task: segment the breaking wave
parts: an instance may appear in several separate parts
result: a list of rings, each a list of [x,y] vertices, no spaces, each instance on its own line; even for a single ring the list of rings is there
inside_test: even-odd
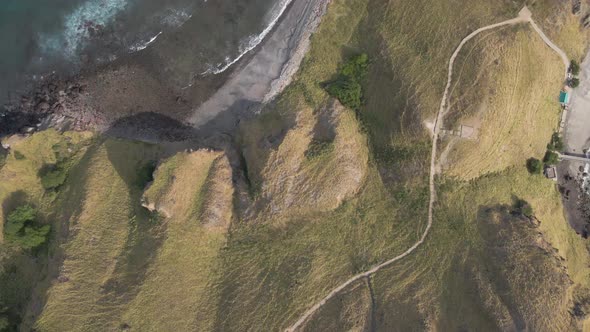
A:
[[[238,61],[244,56],[260,44],[268,34],[273,29],[280,19],[292,0],[282,0],[279,4],[279,9],[276,13],[271,21],[263,31],[259,34],[254,36],[250,36],[246,42],[242,44],[244,46],[240,47],[239,54],[236,58],[232,59],[230,57],[226,57],[224,63],[220,63],[210,68],[201,74],[203,75],[212,74],[219,74],[225,71]]]
[[[146,48],[151,44],[156,41],[156,40],[162,33],[162,31],[161,31],[158,33],[146,42],[141,42],[134,45],[129,48],[131,53],[135,52],[140,51]]]
[[[67,16],[64,21],[64,28],[60,33],[49,35],[41,35],[39,44],[42,51],[52,54],[61,54],[71,59],[75,58],[88,41],[90,39],[99,35],[104,28],[113,21],[117,14],[125,10],[128,4],[126,0],[92,0],[84,3]]]

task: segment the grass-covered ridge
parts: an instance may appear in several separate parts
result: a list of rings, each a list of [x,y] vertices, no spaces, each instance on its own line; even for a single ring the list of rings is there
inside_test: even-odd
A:
[[[0,316],[23,320],[23,329],[34,328],[42,331],[153,330],[281,330],[295,321],[309,307],[346,279],[405,251],[420,237],[427,219],[430,138],[423,125],[437,110],[444,85],[448,58],[460,39],[476,28],[514,16],[523,3],[508,1],[420,1],[338,0],[331,3],[294,82],[256,118],[241,123],[232,166],[221,150],[171,153],[161,146],[113,139],[88,141],[82,134],[43,132],[11,144],[13,149],[0,171],[0,204],[16,192],[25,191],[27,202],[38,208],[40,221],[53,223],[48,252],[49,267],[41,273],[30,256],[1,255],[0,299],[15,309]],[[526,158],[541,158],[557,115],[551,100],[560,65],[525,26],[496,30],[471,41],[458,59],[448,122],[459,124],[483,109],[472,106],[488,102],[481,119],[480,141],[459,143],[448,155],[449,164],[437,180],[438,196],[432,233],[415,253],[368,279],[355,283],[327,303],[306,324],[303,330],[496,330],[501,329],[578,330],[586,314],[573,304],[587,302],[588,254],[585,243],[570,230],[563,217],[559,196],[552,182],[526,171]],[[326,92],[326,83],[347,72],[347,61],[367,53],[366,75],[354,75],[355,91],[362,90],[361,103],[339,103]],[[573,30],[568,7],[548,1],[539,1],[531,8],[541,21],[564,23],[544,28],[554,37]],[[13,266],[20,266],[26,285],[14,289]],[[70,148],[74,153],[61,161],[57,154]],[[483,146],[491,155],[473,157]],[[14,209],[2,207],[1,219]],[[499,133],[504,144],[492,144]],[[534,136],[524,125],[534,123]],[[486,131],[501,122],[507,127]],[[79,147],[59,145],[65,140]],[[43,186],[43,175],[51,175]],[[39,170],[49,164],[48,173]]]

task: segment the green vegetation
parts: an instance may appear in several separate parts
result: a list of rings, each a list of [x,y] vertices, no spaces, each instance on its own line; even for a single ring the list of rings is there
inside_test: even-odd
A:
[[[516,198],[515,197],[514,207],[518,213],[522,214],[522,215],[530,218],[534,216],[534,214],[532,206],[526,201],[522,199]]]
[[[535,158],[529,158],[526,163],[526,166],[530,174],[541,174],[543,170],[543,163],[539,160]]]
[[[16,150],[15,151],[14,149],[13,154],[16,160],[21,160],[25,159],[25,157],[20,151]]]
[[[3,332],[7,332],[11,330],[9,328],[11,327],[9,321],[7,317],[0,316],[0,331]]]
[[[575,77],[573,77],[568,81],[568,85],[573,88],[577,88],[579,86],[580,82],[579,78]]]
[[[325,153],[327,153],[333,150],[334,144],[333,146],[333,141],[319,140],[313,139],[310,143],[307,150],[305,151],[305,155],[308,159],[312,159],[321,155]]]
[[[580,70],[580,66],[576,60],[571,60],[569,68],[569,72],[573,75],[575,76],[579,75]]]
[[[559,162],[559,158],[558,154],[552,151],[547,151],[544,156],[543,161],[546,165],[555,165]]]
[[[20,278],[24,272],[43,270],[19,255],[0,262],[0,300],[19,314],[8,322],[24,330],[56,331],[169,330],[282,330],[319,299],[354,274],[401,253],[421,238],[427,219],[430,142],[422,123],[438,110],[450,54],[462,38],[478,27],[515,16],[522,3],[482,1],[390,1],[342,0],[331,3],[293,84],[258,118],[243,122],[237,143],[246,174],[257,194],[249,196],[239,173],[234,175],[222,154],[213,152],[180,153],[161,161],[163,147],[124,140],[96,142],[70,157],[73,161],[49,182],[59,190],[47,192],[39,170],[45,165],[59,165],[61,157],[50,148],[61,141],[77,141],[74,134],[38,133],[14,145],[24,158],[9,158],[0,172],[0,208],[12,211],[21,190],[43,218],[55,218],[54,233],[71,232],[47,251],[60,253],[59,281]],[[522,166],[522,156],[541,156],[556,119],[555,106],[548,97],[561,83],[563,69],[552,52],[522,24],[491,31],[470,42],[459,56],[453,88],[452,116],[458,123],[483,111],[478,139],[458,146],[450,170],[444,169],[437,178],[437,198],[432,229],[425,242],[410,255],[393,266],[347,287],[310,319],[303,330],[468,330],[479,331],[516,329],[574,331],[573,299],[583,294],[573,287],[588,286],[588,255],[584,243],[568,228],[554,183],[539,176],[530,176]],[[546,7],[560,19],[563,10],[547,1],[536,1],[533,9],[541,22],[547,22]],[[28,309],[31,294],[42,296],[43,310],[38,314]],[[324,118],[334,139],[326,140],[315,130]],[[521,215],[534,215],[544,222],[536,226]],[[331,104],[330,94],[355,111]],[[15,280],[24,285],[14,297]],[[349,55],[367,53],[365,60]],[[528,202],[516,207],[514,198]],[[158,215],[167,217],[161,222],[153,222]],[[559,31],[546,31],[554,37]]]
[[[58,189],[65,182],[67,175],[67,170],[62,163],[57,164],[47,164],[42,167],[39,171],[39,176],[41,179],[41,183],[45,190],[51,190]]]
[[[357,111],[361,107],[363,98],[362,82],[367,73],[369,64],[367,54],[362,54],[352,58],[345,63],[340,70],[337,78],[326,85],[326,91],[333,97],[337,98],[343,105]]]
[[[1,169],[4,165],[6,161],[7,155],[8,157],[8,151],[4,149],[4,148],[0,146],[0,167]]]
[[[50,225],[43,225],[38,222],[36,209],[29,205],[25,205],[17,208],[7,216],[7,220],[4,226],[4,239],[10,243],[14,243],[25,249],[35,249],[47,242],[48,237],[51,227]]]
[[[554,134],[553,132],[550,142],[547,146],[547,150],[552,151],[559,151],[563,150],[564,146],[563,140],[559,134],[560,133],[555,132]]]
[[[154,161],[147,161],[142,165],[138,168],[138,172],[137,177],[135,181],[135,184],[138,188],[143,189],[146,185],[154,180],[153,175],[154,170],[155,172],[156,166],[156,162]]]

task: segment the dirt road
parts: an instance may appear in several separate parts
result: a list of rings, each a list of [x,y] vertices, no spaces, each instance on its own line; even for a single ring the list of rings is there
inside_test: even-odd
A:
[[[590,52],[581,64],[580,81],[580,85],[575,89],[571,93],[570,109],[567,116],[564,135],[565,137],[566,151],[570,153],[581,154],[586,149],[590,148]]]
[[[334,289],[321,300],[308,309],[297,321],[284,331],[291,332],[295,331],[304,323],[321,307],[342,290],[352,283],[362,278],[368,277],[383,268],[409,255],[424,242],[431,228],[433,220],[433,209],[436,198],[435,181],[435,176],[437,168],[436,162],[437,144],[439,133],[443,123],[443,119],[448,109],[447,101],[452,79],[454,62],[462,48],[466,43],[480,33],[488,30],[507,25],[530,22],[533,26],[533,29],[538,33],[548,46],[555,50],[560,56],[564,62],[566,70],[566,76],[569,62],[565,53],[552,43],[538,27],[533,21],[530,10],[525,6],[515,18],[480,28],[474,31],[462,40],[452,55],[449,61],[447,83],[445,89],[436,118],[434,122],[432,144],[429,182],[430,196],[428,210],[428,220],[427,225],[420,239],[413,245],[401,254],[373,267],[369,270],[356,275],[352,277]]]

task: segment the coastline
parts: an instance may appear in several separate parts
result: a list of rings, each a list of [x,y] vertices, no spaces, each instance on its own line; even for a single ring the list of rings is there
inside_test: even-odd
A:
[[[212,75],[199,76],[190,87],[179,87],[162,78],[155,54],[151,45],[140,52],[131,53],[110,63],[102,65],[89,64],[83,67],[79,74],[65,78],[51,75],[31,86],[27,93],[19,94],[0,114],[0,125],[4,128],[0,136],[18,133],[23,134],[52,127],[61,130],[92,130],[105,133],[117,119],[130,117],[142,113],[157,113],[181,122],[191,124],[205,137],[233,130],[241,118],[252,116],[261,105],[269,102],[291,82],[309,48],[310,38],[317,28],[326,11],[329,0],[292,0],[262,41],[223,73]]]
[[[309,47],[311,35],[314,33],[327,9],[328,0],[293,0],[285,14],[268,37],[245,63],[239,65],[226,83],[209,99],[194,109],[189,119],[189,123],[197,128],[202,128],[208,131],[220,129],[226,131],[237,124],[240,118],[250,116],[257,112],[261,106],[269,102],[289,84],[297,71]]]

